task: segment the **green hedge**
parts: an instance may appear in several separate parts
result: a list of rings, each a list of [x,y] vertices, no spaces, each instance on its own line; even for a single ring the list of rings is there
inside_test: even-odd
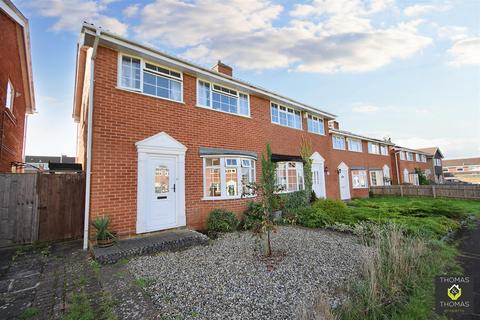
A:
[[[207,222],[207,227],[208,231],[223,232],[231,232],[236,230],[239,224],[239,222],[237,218],[233,212],[225,209],[214,209],[209,215]]]

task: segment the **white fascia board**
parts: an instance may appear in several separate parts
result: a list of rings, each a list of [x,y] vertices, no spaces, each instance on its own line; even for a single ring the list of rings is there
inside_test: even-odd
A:
[[[329,131],[331,134],[349,137],[357,139],[362,140],[368,141],[376,143],[390,146],[394,146],[394,143],[380,140],[359,135],[351,134],[353,133],[348,133],[336,130],[337,129],[329,129]]]

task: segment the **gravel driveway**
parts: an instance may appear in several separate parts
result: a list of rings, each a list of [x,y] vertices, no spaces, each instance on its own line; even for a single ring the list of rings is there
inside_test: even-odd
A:
[[[330,305],[337,305],[342,299],[341,288],[345,286],[347,280],[358,273],[362,255],[366,254],[365,248],[357,243],[353,236],[322,230],[316,230],[293,227],[279,227],[272,237],[273,257],[265,260],[255,252],[255,240],[250,232],[240,232],[222,235],[207,246],[191,248],[185,251],[164,253],[154,256],[139,257],[129,262],[128,267],[137,278],[148,280],[146,290],[153,300],[160,314],[166,319],[172,318],[189,319],[295,319],[303,307],[311,305],[313,299],[322,293]]]

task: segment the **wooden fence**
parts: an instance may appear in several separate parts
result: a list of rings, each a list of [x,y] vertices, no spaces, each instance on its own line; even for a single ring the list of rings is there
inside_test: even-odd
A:
[[[85,190],[85,177],[81,174],[51,174],[31,173],[19,174],[1,173],[0,178],[0,247],[29,243],[36,241],[45,241],[69,239],[81,237],[83,230],[84,198]]]
[[[407,196],[411,196],[440,197],[463,199],[467,199],[480,200],[480,185],[453,185],[447,184],[445,185],[422,185],[418,186],[410,185],[398,185],[375,187],[370,187],[371,194],[376,195]]]

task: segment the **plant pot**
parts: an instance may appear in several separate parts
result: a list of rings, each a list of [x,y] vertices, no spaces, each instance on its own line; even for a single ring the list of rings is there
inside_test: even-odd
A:
[[[282,210],[276,210],[278,211],[274,211],[272,214],[273,221],[276,222],[281,221],[283,213]]]
[[[98,239],[97,242],[97,246],[101,248],[109,247],[113,245],[114,242],[113,239]]]

